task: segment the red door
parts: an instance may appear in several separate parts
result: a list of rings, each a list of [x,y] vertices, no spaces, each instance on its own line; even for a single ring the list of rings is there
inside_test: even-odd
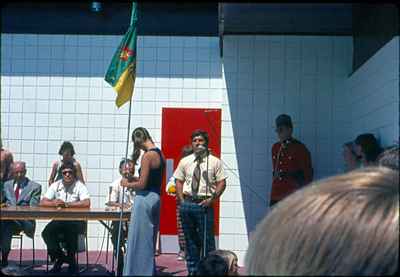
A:
[[[173,172],[177,166],[181,157],[181,150],[186,145],[191,144],[191,133],[196,129],[202,129],[209,133],[209,147],[215,156],[220,157],[221,145],[221,109],[173,108],[162,108],[162,150],[167,163],[165,178],[163,181],[161,195],[161,209],[160,224],[161,246],[163,253],[177,253],[179,249],[178,245],[176,215],[176,201],[175,197],[167,195],[165,191],[166,181],[172,176]],[[214,232],[215,236],[219,236],[219,203],[215,204],[215,217]]]

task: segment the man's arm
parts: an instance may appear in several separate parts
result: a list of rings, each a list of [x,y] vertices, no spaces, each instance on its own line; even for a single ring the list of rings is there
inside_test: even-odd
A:
[[[304,144],[303,144],[300,152],[299,155],[299,162],[300,168],[302,171],[304,175],[304,185],[306,185],[313,181],[313,171],[311,159],[311,155],[309,151]]]
[[[184,201],[183,194],[183,188],[185,179],[186,171],[185,173],[185,168],[181,159],[174,173],[173,174],[174,179],[175,177],[176,192],[176,196],[179,202],[180,203],[182,203]]]
[[[224,179],[222,180],[221,180],[216,183],[216,187],[215,191],[210,198],[206,199],[199,203],[199,205],[207,207],[211,206],[217,201],[224,191],[226,187],[226,180]]]
[[[181,203],[184,201],[183,196],[183,186],[184,182],[178,179],[177,178],[175,182],[176,184],[176,196],[180,204]]]
[[[55,187],[55,185],[53,185],[49,187],[46,192],[42,199],[40,201],[39,206],[44,207],[63,207],[65,203],[63,200],[59,199],[56,198]]]
[[[63,207],[65,206],[65,202],[63,200],[59,199],[49,199],[45,197],[43,197],[40,201],[39,206],[44,207]]]
[[[215,200],[218,199],[223,193],[225,191],[226,187],[226,179],[224,179],[216,183],[216,187],[215,192],[214,192],[212,197],[214,201]]]
[[[90,199],[86,199],[84,200],[73,202],[65,203],[65,207],[78,208],[90,208]]]
[[[41,190],[41,185],[37,184],[37,187],[33,189],[30,201],[30,206],[38,206],[40,202]]]

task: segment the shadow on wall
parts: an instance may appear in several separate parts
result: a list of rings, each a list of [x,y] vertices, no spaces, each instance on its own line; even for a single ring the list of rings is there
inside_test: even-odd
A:
[[[2,34],[2,75],[9,76],[52,76],[75,77],[104,77],[111,60],[123,36],[62,35]],[[137,63],[137,73],[139,77],[178,78],[221,78],[220,60],[212,58],[219,56],[218,40],[213,37],[165,37],[147,36],[138,38]]]
[[[268,211],[269,199],[269,191],[271,176],[270,172],[271,170],[269,149],[271,145],[268,140],[268,135],[273,135],[272,130],[268,125],[267,95],[265,91],[255,90],[253,85],[254,80],[257,76],[253,65],[254,59],[249,57],[244,59],[240,57],[242,53],[230,53],[232,47],[228,42],[224,49],[224,72],[226,81],[227,95],[227,99],[224,103],[226,112],[230,114],[230,118],[232,125],[232,134],[235,150],[231,152],[231,162],[230,166],[233,170],[235,179],[234,183],[240,185],[240,191],[243,203],[244,216],[248,237]],[[233,55],[225,58],[225,54]],[[265,61],[260,61],[260,63],[265,63]],[[229,121],[229,117],[224,119]]]

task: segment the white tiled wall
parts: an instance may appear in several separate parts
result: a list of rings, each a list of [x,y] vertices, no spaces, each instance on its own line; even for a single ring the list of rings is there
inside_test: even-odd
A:
[[[239,260],[243,261],[247,244],[247,238],[267,211],[271,180],[271,146],[276,140],[274,129],[274,121],[277,115],[284,113],[290,114],[294,122],[294,136],[306,144],[311,152],[316,179],[340,172],[341,160],[332,160],[335,142],[332,137],[335,118],[333,112],[335,95],[339,92],[351,70],[352,52],[352,41],[350,37],[280,36],[224,36],[223,76],[226,84],[226,92],[223,99],[222,146],[222,157],[229,169],[229,186],[222,197],[221,222],[221,232],[220,247],[234,249],[239,255]]]
[[[125,153],[128,117],[128,104],[118,110],[114,105],[115,93],[103,79],[110,61],[121,39],[121,36],[47,35],[24,35],[2,34],[1,53],[2,78],[1,83],[1,135],[5,146],[13,152],[16,160],[23,160],[27,162],[29,177],[42,184],[43,192],[47,189],[47,183],[51,162],[58,157],[57,152],[63,140],[69,140],[74,144],[77,158],[81,163],[90,193],[93,207],[104,207],[109,184],[118,174],[118,163]],[[148,129],[157,145],[161,145],[161,107],[193,107],[220,108],[223,90],[222,73],[218,38],[204,37],[138,37],[138,76],[133,100],[131,130],[141,125]],[[103,229],[99,223],[89,222],[89,250],[99,250],[103,237]],[[36,233],[37,248],[45,248],[40,234],[47,221],[40,221]],[[30,248],[28,240],[23,246]]]
[[[219,58],[219,39],[214,37],[138,37],[138,74],[133,102],[132,128],[143,126],[149,129],[157,144],[161,146],[161,107],[189,107],[222,108],[222,159],[229,177],[227,191],[222,195],[219,247],[236,251],[242,265],[250,231],[254,230],[256,223],[265,215],[270,190],[271,170],[270,148],[277,138],[273,130],[274,118],[281,113],[289,113],[293,118],[295,136],[306,144],[312,155],[316,178],[341,172],[342,159],[336,146],[342,143],[351,127],[347,107],[348,100],[347,79],[351,72],[352,54],[352,41],[350,37],[278,36],[225,36],[224,41],[224,59]],[[78,158],[82,165],[95,208],[103,206],[108,185],[118,174],[116,167],[125,150],[128,105],[116,110],[114,103],[115,92],[102,80],[108,64],[120,40],[121,36],[25,35],[2,34],[1,124],[3,143],[14,152],[16,158],[27,161],[29,176],[42,184],[45,191],[51,161],[57,158],[57,152],[62,140],[71,140],[75,146]],[[93,251],[100,248],[103,232],[101,224],[89,223],[90,247]],[[36,234],[37,248],[45,248],[40,235],[45,222],[40,222]]]
[[[350,77],[346,83],[346,100],[344,108],[347,112],[347,117],[343,119],[349,127],[346,133],[349,140],[355,138],[358,134],[369,132],[374,134],[380,141],[383,146],[390,146],[399,142],[399,36],[395,37],[385,45]]]

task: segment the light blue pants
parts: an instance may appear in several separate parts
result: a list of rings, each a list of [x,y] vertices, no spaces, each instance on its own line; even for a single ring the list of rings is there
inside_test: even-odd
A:
[[[159,228],[160,206],[160,196],[156,193],[144,190],[142,191],[137,191],[132,209],[127,244],[127,251],[125,258],[123,273],[123,276],[151,276],[156,274],[155,258],[154,254],[158,229]]]

